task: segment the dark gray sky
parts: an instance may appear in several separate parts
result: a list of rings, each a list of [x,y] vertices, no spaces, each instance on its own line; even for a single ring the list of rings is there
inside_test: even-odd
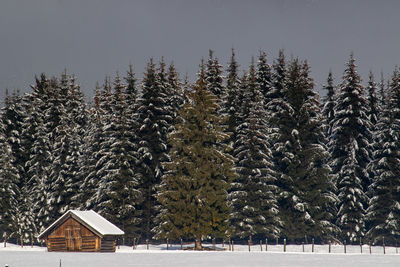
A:
[[[168,63],[173,60],[181,74],[187,73],[193,79],[201,57],[208,57],[208,49],[213,49],[223,65],[229,61],[231,47],[235,47],[241,68],[247,68],[253,56],[257,56],[259,48],[269,53],[269,61],[276,57],[279,49],[283,48],[288,56],[292,55],[308,60],[318,89],[325,80],[330,68],[339,82],[349,53],[353,50],[364,82],[370,69],[375,72],[378,79],[381,70],[387,76],[400,61],[400,1],[345,0],[341,1],[315,0],[154,0],[1,0],[0,6],[0,92],[3,96],[5,88],[18,88],[25,92],[30,91],[29,84],[33,83],[34,75],[44,72],[50,75],[59,75],[66,67],[68,72],[76,74],[79,82],[86,93],[91,96],[96,81],[102,82],[105,75],[113,75],[118,71],[123,75],[131,62],[137,75],[141,77],[149,57],[159,58],[163,55]]]

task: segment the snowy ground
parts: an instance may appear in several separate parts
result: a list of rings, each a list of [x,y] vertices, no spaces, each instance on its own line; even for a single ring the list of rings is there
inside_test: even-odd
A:
[[[61,259],[62,267],[104,267],[145,266],[166,267],[193,266],[197,267],[252,266],[338,266],[364,267],[374,266],[400,266],[400,254],[396,254],[396,248],[386,246],[386,255],[383,255],[383,247],[372,247],[372,254],[369,254],[369,246],[364,246],[362,255],[359,246],[347,246],[347,254],[344,254],[344,247],[339,245],[332,246],[332,253],[328,254],[328,246],[315,246],[315,253],[311,253],[311,245],[305,245],[305,252],[302,252],[302,246],[287,245],[287,252],[283,252],[283,246],[268,245],[268,252],[265,251],[265,244],[261,252],[259,246],[252,246],[250,253],[247,246],[235,246],[235,251],[213,251],[207,252],[181,251],[179,244],[166,251],[166,245],[152,246],[147,250],[145,245],[141,245],[135,250],[130,247],[122,247],[115,253],[63,253],[47,252],[45,248],[28,246],[23,248],[7,243],[7,249],[0,243],[0,267],[4,267],[7,263],[11,267],[59,267]]]

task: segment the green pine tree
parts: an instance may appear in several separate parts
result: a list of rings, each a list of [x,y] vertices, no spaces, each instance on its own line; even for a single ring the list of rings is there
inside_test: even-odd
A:
[[[205,87],[205,77],[203,64],[198,79],[192,91],[188,96],[189,102],[185,104],[180,112],[181,122],[175,125],[175,131],[170,134],[169,141],[172,147],[171,152],[171,162],[165,163],[167,171],[163,178],[158,198],[163,207],[160,217],[160,224],[157,230],[157,237],[173,239],[182,238],[195,240],[196,244],[195,249],[202,249],[201,241],[209,236],[216,237],[225,237],[229,231],[229,217],[230,211],[227,201],[227,190],[234,175],[233,158],[224,153],[220,143],[228,137],[224,132],[216,112],[217,108],[217,98],[210,90]]]

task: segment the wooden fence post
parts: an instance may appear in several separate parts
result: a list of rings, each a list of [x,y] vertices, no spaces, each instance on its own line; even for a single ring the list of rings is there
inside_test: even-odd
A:
[[[265,250],[266,251],[268,251],[268,240],[266,237]]]
[[[231,245],[231,240],[230,237],[228,241],[229,251],[231,251],[232,250]]]
[[[361,255],[363,253],[362,248],[362,237],[360,237],[360,247]]]
[[[312,252],[314,252],[314,238],[312,238]]]
[[[234,241],[232,239],[232,251],[234,251]]]
[[[346,240],[344,240],[344,252],[346,255]]]
[[[31,248],[33,248],[33,237],[32,232],[30,236],[31,240]]]
[[[286,237],[284,240],[284,250],[282,251],[286,252]]]
[[[23,241],[23,234],[21,234],[20,238],[21,244],[21,248],[23,248],[23,244],[24,246]]]
[[[329,242],[329,253],[331,253],[331,241],[329,240],[328,244]]]
[[[7,245],[7,233],[5,232],[3,236],[4,236],[4,247],[8,246]]]
[[[146,245],[148,251],[149,249],[149,239],[146,239]]]
[[[276,245],[280,244],[278,242],[278,237],[276,237]]]
[[[216,241],[214,237],[212,240],[212,246],[213,250],[216,250]]]
[[[386,254],[385,245],[385,243],[384,236],[382,241],[383,243],[383,250],[384,254]]]
[[[304,242],[302,242],[302,252],[305,252],[304,246]]]
[[[183,250],[183,242],[182,237],[180,240],[181,250]]]
[[[168,238],[166,239],[167,245],[167,250],[169,250],[169,239]]]
[[[222,239],[222,246],[224,249],[224,239]]]
[[[249,238],[248,243],[248,249],[250,253],[251,248],[249,247],[251,246],[250,243],[251,242]]]
[[[262,240],[260,240],[260,250],[263,251],[262,244]]]
[[[59,267],[62,267],[62,263],[61,258],[59,262]]]
[[[370,241],[369,244],[369,253],[372,254],[371,243]]]

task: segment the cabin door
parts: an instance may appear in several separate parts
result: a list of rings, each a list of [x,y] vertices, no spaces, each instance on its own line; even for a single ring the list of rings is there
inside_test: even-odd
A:
[[[65,234],[67,246],[67,250],[70,251],[80,251],[81,249],[82,240],[81,235],[81,231],[79,227],[71,226],[69,226],[65,228]]]

